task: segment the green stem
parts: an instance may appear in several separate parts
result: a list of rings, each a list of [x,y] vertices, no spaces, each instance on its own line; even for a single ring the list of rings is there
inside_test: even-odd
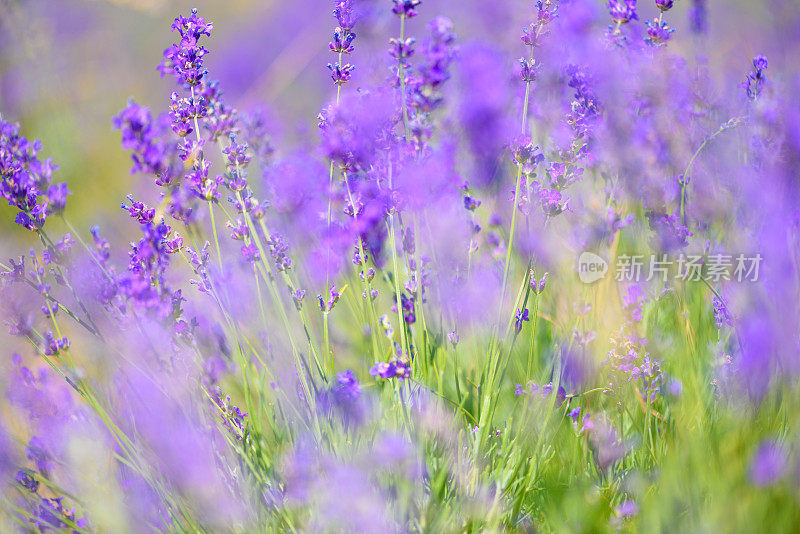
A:
[[[401,105],[404,130],[404,138],[407,140],[409,136],[408,122],[409,124],[406,100],[406,88],[403,58],[398,58],[399,66],[399,73],[401,88]],[[403,13],[400,17],[400,40],[402,44],[405,40],[405,25],[406,17]]]
[[[214,240],[217,253],[218,264],[221,275],[224,269],[223,268],[221,248],[214,216],[213,204],[210,199],[208,202],[210,218]]]

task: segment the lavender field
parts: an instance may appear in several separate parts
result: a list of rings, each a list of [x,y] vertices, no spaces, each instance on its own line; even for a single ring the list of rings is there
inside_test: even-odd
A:
[[[197,2],[159,0],[0,0],[0,532],[128,533],[419,532],[799,532],[800,522],[800,2],[793,0],[332,0]]]

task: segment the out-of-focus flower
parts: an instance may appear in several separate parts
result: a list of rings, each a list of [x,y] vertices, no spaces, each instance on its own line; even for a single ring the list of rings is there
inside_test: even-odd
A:
[[[400,381],[411,377],[411,369],[410,362],[404,358],[398,358],[388,362],[379,362],[373,365],[369,372],[372,377],[378,378],[389,379],[397,377]]]
[[[639,510],[639,507],[633,500],[627,499],[617,506],[615,510],[618,516],[622,518],[628,518],[633,516],[637,514]]]
[[[236,406],[232,404],[229,394],[223,397],[221,389],[218,387],[212,388],[211,396],[214,403],[219,412],[223,424],[234,438],[240,441],[245,437],[245,418],[249,415],[243,412]]]
[[[318,400],[321,408],[327,412],[332,412],[340,416],[346,425],[358,425],[363,421],[365,408],[361,401],[361,387],[354,373],[350,369],[337,374],[334,384],[326,391],[322,392]]]
[[[65,508],[63,504],[64,497],[57,497],[55,498],[41,498],[40,502],[35,509],[33,517],[30,518],[30,522],[34,524],[41,532],[54,528],[56,529],[69,528],[73,525],[81,529],[89,528],[89,521],[85,518],[76,518],[76,513],[74,508],[70,509]]]
[[[768,66],[768,62],[766,57],[762,55],[758,55],[753,58],[753,71],[747,74],[745,81],[740,84],[740,87],[744,88],[747,96],[751,100],[757,99],[760,94],[767,79],[765,72]]]
[[[591,427],[587,426],[587,422],[584,420],[584,426],[589,436],[589,442],[593,451],[595,460],[601,470],[607,470],[622,459],[627,453],[629,448],[625,442],[621,439],[613,426],[604,418],[600,418],[592,421]]]
[[[609,0],[607,6],[610,12],[611,17],[614,22],[618,24],[624,24],[629,22],[632,20],[638,20],[636,9],[637,0]]]
[[[708,27],[707,0],[692,0],[692,4],[688,11],[689,24],[692,31],[697,34],[703,34],[708,32]]]
[[[112,119],[112,124],[122,132],[122,148],[133,151],[131,157],[134,163],[130,173],[143,172],[156,176],[156,185],[167,185],[171,183],[173,177],[171,171],[171,159],[174,154],[174,145],[164,140],[164,130],[160,121],[154,121],[149,109],[130,100],[125,108]]]
[[[713,312],[714,317],[717,328],[721,328],[726,325],[728,326],[732,326],[733,322],[726,303],[721,298],[714,296],[712,300]]]
[[[764,487],[777,483],[786,473],[788,464],[788,457],[786,451],[781,444],[774,441],[765,441],[758,447],[753,456],[749,468],[749,477],[752,483],[757,486]]]
[[[37,493],[40,484],[38,480],[28,471],[24,470],[19,470],[15,478],[18,484],[19,484],[28,491],[32,493]]]
[[[392,12],[398,16],[410,18],[415,16],[418,14],[416,8],[421,4],[421,0],[393,0],[394,4]]]

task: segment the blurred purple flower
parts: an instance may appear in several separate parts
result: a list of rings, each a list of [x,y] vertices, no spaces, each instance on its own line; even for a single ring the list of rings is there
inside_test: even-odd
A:
[[[757,486],[764,487],[772,485],[776,483],[785,475],[788,465],[788,458],[785,449],[778,442],[772,441],[764,441],[759,445],[752,458],[748,471],[751,482]]]

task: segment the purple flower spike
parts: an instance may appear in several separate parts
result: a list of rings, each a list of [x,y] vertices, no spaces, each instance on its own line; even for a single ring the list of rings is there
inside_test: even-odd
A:
[[[203,57],[208,53],[207,49],[199,45],[199,41],[202,36],[210,36],[214,25],[205,22],[205,18],[197,16],[197,9],[192,9],[190,17],[177,16],[172,26],[173,31],[177,31],[181,37],[179,43],[172,45],[164,51],[164,59],[159,67],[162,77],[167,74],[173,74],[177,79],[188,87],[193,87],[199,85],[207,72],[203,66]]]
[[[66,197],[69,192],[65,184],[51,185],[53,171],[58,168],[48,159],[42,162],[37,156],[42,147],[38,139],[31,142],[19,134],[19,125],[6,123],[0,115],[0,198],[4,198],[9,205],[19,210],[15,220],[17,224],[34,232],[43,227],[46,219],[49,215],[63,212],[66,202]]]
[[[661,12],[665,12],[672,8],[674,3],[674,0],[655,0],[655,3],[657,7]]]
[[[540,65],[537,64],[535,59],[530,59],[520,58],[519,63],[520,61],[521,67],[520,76],[524,82],[532,82],[536,80],[538,76],[540,69]]]
[[[369,373],[375,378],[387,379],[396,378],[401,381],[411,377],[411,369],[410,362],[404,359],[396,359],[389,362],[378,362],[374,364]]]
[[[636,6],[637,0],[609,0],[607,5],[612,19],[616,24],[624,24],[629,22],[632,20],[638,20],[638,17],[636,13]]]
[[[531,269],[530,286],[531,290],[538,295],[542,293],[545,289],[547,281],[547,277],[549,273],[545,272],[541,279],[537,280],[535,277],[535,273]]]
[[[517,311],[515,314],[515,330],[518,334],[522,329],[522,323],[528,321],[529,321],[529,311],[526,307],[524,310],[517,309]]]
[[[645,39],[646,43],[652,46],[657,47],[665,45],[670,38],[671,34],[676,30],[668,26],[666,21],[655,18],[654,19],[647,21],[647,36]]]
[[[418,14],[416,8],[421,4],[421,0],[394,0],[394,6],[391,11],[398,16],[410,18],[415,16]]]
[[[754,70],[746,76],[745,81],[739,85],[746,90],[747,97],[751,100],[756,100],[762,91],[767,78],[764,73],[768,66],[768,62],[765,56],[760,55],[753,58],[753,66]]]
[[[335,4],[336,6],[333,12],[341,29],[346,32],[352,29],[355,24],[355,17],[353,11],[353,0],[337,0]]]
[[[726,325],[731,327],[733,324],[733,320],[729,312],[726,302],[715,295],[712,300],[713,312],[714,317],[717,328],[722,328]]]
[[[327,66],[331,71],[331,77],[333,81],[336,85],[341,85],[345,83],[351,79],[351,74],[355,67],[349,64],[342,65],[337,62],[336,64],[328,64]]]
[[[343,29],[341,27],[337,27],[334,31],[333,38],[329,45],[331,52],[340,53],[344,54],[353,52],[355,48],[352,43],[356,36],[356,34]]]
[[[26,470],[20,470],[17,474],[15,478],[18,484],[19,484],[28,491],[32,493],[37,493],[39,486],[39,482],[31,473]]]
[[[320,309],[323,313],[327,313],[331,311],[335,306],[338,302],[341,296],[337,289],[335,285],[331,285],[330,287],[328,300],[326,301],[321,294],[318,294],[317,297]]]

